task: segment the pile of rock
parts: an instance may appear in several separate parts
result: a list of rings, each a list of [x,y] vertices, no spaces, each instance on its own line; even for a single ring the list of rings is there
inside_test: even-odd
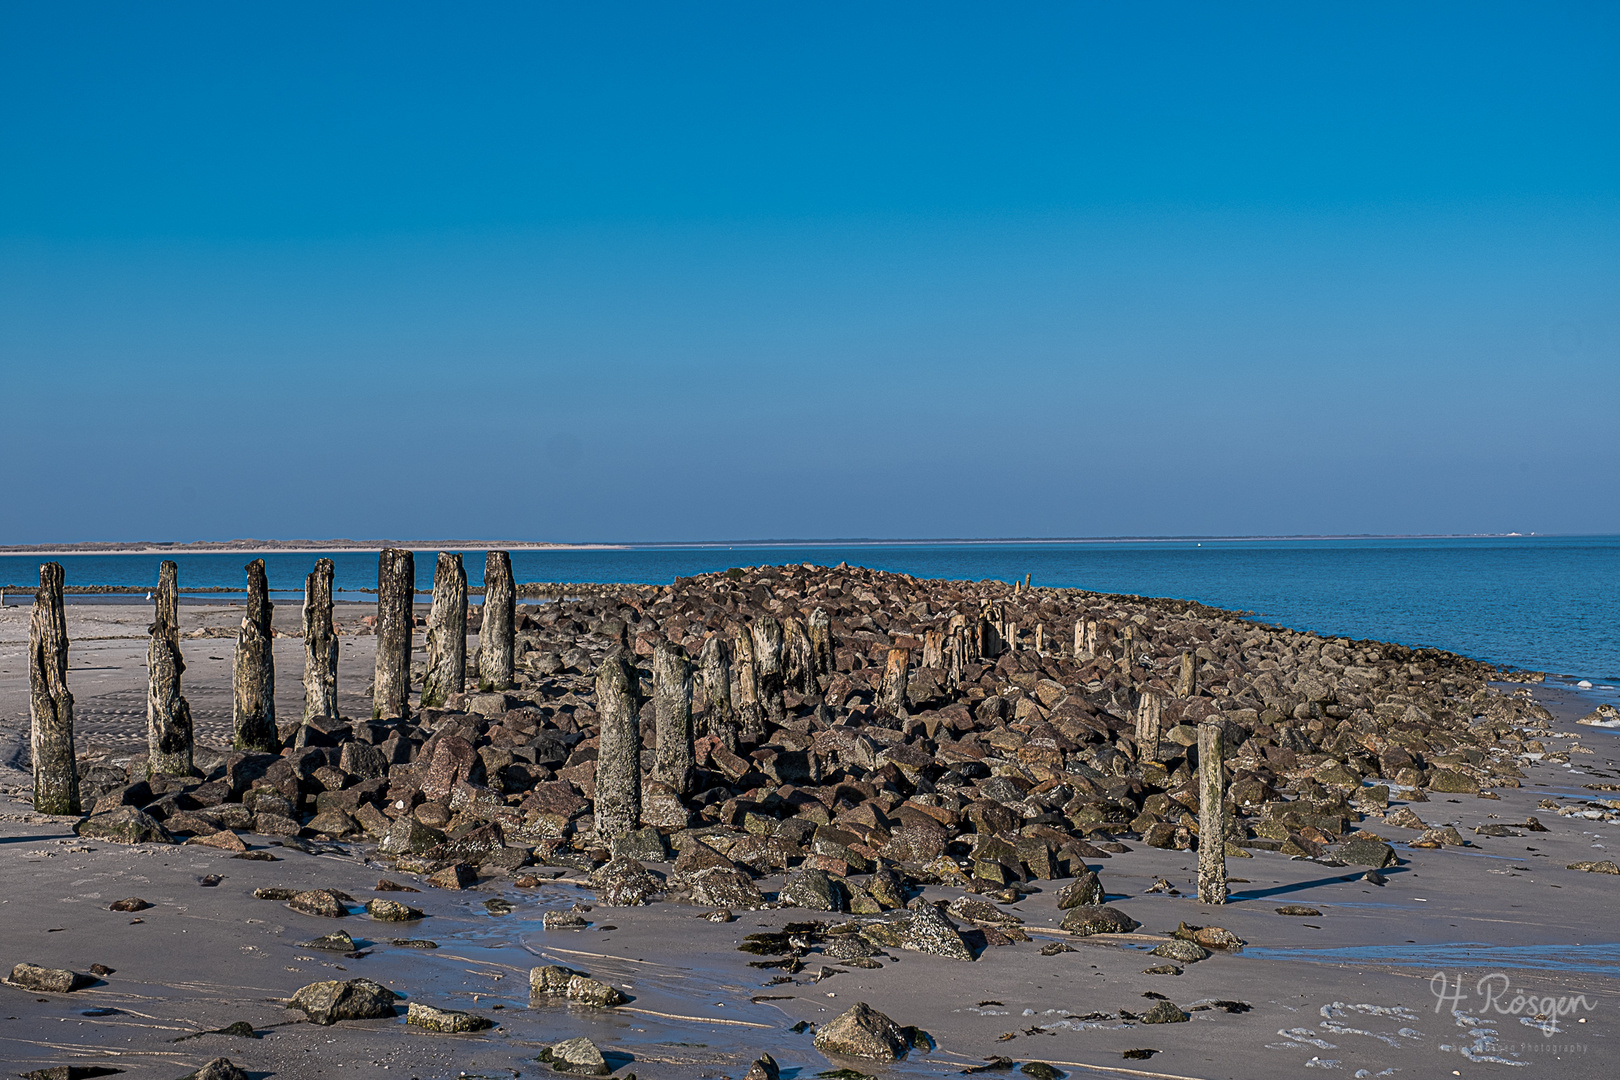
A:
[[[1256,846],[1378,867],[1393,856],[1378,838],[1357,838],[1357,823],[1382,813],[1394,788],[1408,800],[1518,785],[1517,755],[1539,752],[1547,713],[1524,696],[1487,687],[1499,671],[1457,655],[1271,628],[1195,603],[984,583],[928,581],[858,568],[790,566],[740,570],[516,609],[513,686],[491,693],[449,693],[444,707],[383,721],[314,718],[285,730],[281,753],[196,754],[205,778],[147,778],[139,760],[124,770],[82,761],[80,784],[96,808],[83,829],[111,839],[148,840],[238,832],[332,840],[371,839],[409,871],[446,874],[447,885],[540,862],[594,872],[605,903],[638,903],[673,893],[705,905],[743,909],[767,902],[759,878],[789,873],[778,900],[810,908],[876,914],[903,907],[910,884],[941,881],[994,892],[1034,879],[1070,878],[1132,842],[1179,849],[1198,846],[1197,725],[1219,724],[1227,757],[1228,852]],[[676,856],[668,877],[641,866]],[[610,702],[598,690],[600,673],[613,674]]]

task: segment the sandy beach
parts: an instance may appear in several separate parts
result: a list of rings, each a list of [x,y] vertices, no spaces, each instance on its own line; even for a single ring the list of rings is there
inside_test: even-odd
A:
[[[1107,902],[1141,924],[1133,932],[1082,937],[1065,931],[1058,896],[1069,876],[1014,882],[1010,896],[946,882],[918,885],[922,902],[943,901],[975,960],[889,947],[860,967],[835,960],[835,926],[857,916],[773,905],[712,922],[710,906],[670,898],[635,907],[605,906],[575,851],[507,838],[528,866],[483,865],[465,890],[429,886],[430,865],[381,856],[374,837],[270,836],[235,830],[262,862],[201,844],[119,844],[75,835],[76,818],[34,814],[28,801],[28,607],[0,609],[0,965],[110,971],[68,994],[0,986],[0,1057],[12,1073],[70,1065],[170,1080],[224,1056],[257,1077],[496,1077],[552,1074],[536,1056],[564,1038],[590,1037],[618,1075],[740,1078],[760,1053],[773,1055],[784,1077],[807,1078],[836,1067],[873,1075],[948,1075],[976,1066],[1045,1062],[1068,1074],[1184,1078],[1498,1075],[1608,1076],[1620,1004],[1620,954],[1611,928],[1618,876],[1566,867],[1611,859],[1620,751],[1610,731],[1576,724],[1593,706],[1570,686],[1493,683],[1489,695],[1533,698],[1552,718],[1520,721],[1530,734],[1483,794],[1390,789],[1388,805],[1357,814],[1350,831],[1390,843],[1395,861],[1373,874],[1326,849],[1291,855],[1255,836],[1228,857],[1231,899],[1221,907],[1196,902],[1197,851],[1150,845],[1124,821],[1106,832],[1120,848],[1084,863],[1099,874]],[[67,608],[80,761],[117,764],[145,751],[147,609],[141,605],[72,603]],[[229,753],[232,650],[241,607],[187,603],[180,608],[188,695],[205,766]],[[812,1033],[859,1001],[932,1037],[897,1062],[829,1057],[815,1050]],[[399,1018],[315,1024],[286,1004],[307,983],[368,978],[401,995]],[[530,968],[560,964],[620,989],[628,1003],[603,1010],[529,995]],[[276,608],[276,711],[283,721],[301,714],[303,653],[296,605]],[[338,683],[343,715],[367,717],[376,637],[344,633]],[[1244,944],[1189,963],[1152,955],[1182,925],[1226,928]],[[508,704],[519,711],[572,695],[584,702],[588,677],[555,670],[527,679]],[[404,1022],[409,1002],[467,1011],[495,1022],[478,1033],[439,1035]],[[346,918],[317,917],[253,895],[261,889],[335,889],[349,898]],[[358,907],[380,896],[422,909],[418,922],[379,923]],[[1403,809],[1465,842],[1419,848],[1420,832],[1385,821]],[[746,935],[779,932],[801,939],[773,953],[741,951]],[[704,631],[694,611],[691,626],[657,623],[695,654]],[[354,936],[350,956],[304,944],[339,929]],[[1161,998],[1180,1008],[1186,1022],[1142,1023]],[[578,908],[585,926],[544,928],[542,915]],[[997,920],[961,918],[963,898],[991,904]],[[338,623],[355,628],[373,607],[338,604]],[[787,883],[780,867],[754,882],[768,900]],[[1157,611],[1143,632],[1168,639],[1175,620]],[[1072,627],[1052,626],[1046,648],[1064,653]],[[1569,1004],[1557,1021],[1525,998]],[[247,1022],[255,1037],[202,1033]],[[674,860],[646,859],[646,867],[673,879]],[[128,913],[108,906],[133,896],[151,906]],[[858,716],[869,703],[853,693],[839,709]],[[1000,726],[1038,723],[1030,708]],[[383,878],[420,892],[377,891]],[[1461,989],[1438,999],[1438,978]],[[922,744],[924,709],[909,734]],[[553,650],[543,629],[534,652]]]

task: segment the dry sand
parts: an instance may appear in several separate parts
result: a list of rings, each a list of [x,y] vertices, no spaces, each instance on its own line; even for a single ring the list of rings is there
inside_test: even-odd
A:
[[[1438,796],[1412,806],[1428,825],[1455,824],[1472,848],[1406,849],[1415,832],[1364,823],[1395,843],[1403,861],[1380,888],[1343,869],[1263,851],[1229,863],[1235,896],[1221,909],[1146,890],[1160,877],[1192,893],[1193,855],[1139,846],[1098,865],[1111,902],[1144,924],[1138,935],[1073,940],[1061,932],[1052,888],[1014,907],[1035,942],[988,950],[973,964],[904,952],[878,970],[841,969],[812,955],[795,980],[778,984],[737,947],[744,934],[813,916],[799,910],[744,912],[731,924],[710,923],[685,904],[590,911],[585,931],[544,931],[540,913],[594,900],[573,872],[531,890],[497,879],[465,892],[437,891],[370,858],[366,844],[321,844],[316,854],[259,841],[279,862],[238,861],[210,848],[80,842],[67,819],[42,817],[13,797],[0,794],[0,968],[23,961],[84,971],[97,962],[115,970],[95,985],[61,996],[0,986],[0,1057],[10,1073],[66,1064],[119,1068],[131,1078],[176,1078],[221,1055],[262,1077],[428,1077],[550,1075],[535,1059],[541,1047],[578,1034],[594,1038],[618,1070],[646,1077],[740,1077],[755,1053],[769,1050],[792,1079],[842,1065],[884,1075],[946,1075],[995,1055],[1052,1063],[1075,1076],[1189,1077],[1614,1075],[1610,1040],[1620,1028],[1619,877],[1565,870],[1566,863],[1614,857],[1613,825],[1538,806],[1550,798],[1567,807],[1615,796],[1582,786],[1620,781],[1620,746],[1612,733],[1573,725],[1592,706],[1569,689],[1536,687],[1560,735],[1595,752],[1528,766],[1525,786],[1494,799]],[[79,741],[138,749],[144,740],[145,605],[73,604],[68,608]],[[387,1019],[317,1027],[283,1006],[296,989],[320,978],[369,977],[416,1001],[475,1011],[498,1022],[481,1035],[430,1035]],[[891,1066],[827,1061],[791,1025],[829,1019],[857,1001],[933,1033],[939,1049]],[[27,607],[0,610],[0,790],[13,794],[27,780]],[[424,889],[401,898],[428,911],[420,924],[321,919],[251,896],[257,886],[332,886],[365,901],[383,875]],[[229,731],[230,639],[188,639],[186,682],[201,741],[223,746]],[[528,1004],[527,969],[559,962],[625,988],[630,1005],[605,1011]],[[1230,928],[1248,947],[1187,966],[1181,976],[1143,974],[1160,960],[1144,955],[1181,921]],[[1526,1016],[1487,1012],[1476,983],[1492,971],[1534,998],[1586,996],[1551,1032]],[[340,681],[346,711],[361,713],[372,661],[369,638],[345,638]],[[301,641],[278,638],[278,711],[291,716],[300,706]],[[1192,1012],[1190,1023],[1148,1026],[1119,1020],[1154,1004],[1143,993],[1161,994]],[[301,941],[346,928],[368,951],[357,960],[300,947]],[[181,629],[235,625],[240,607],[185,605]],[[1491,839],[1472,834],[1476,825],[1522,822],[1532,814],[1551,831]],[[1463,982],[1459,1013],[1438,1006],[1430,981],[1438,971]],[[175,1038],[245,1019],[263,1036]],[[133,895],[155,905],[134,915],[110,912],[109,903]],[[483,902],[499,895],[518,905],[510,915],[490,915]],[[389,945],[400,936],[436,940],[432,952]],[[1247,1013],[1193,1008],[1212,1000],[1244,1001]],[[1321,917],[1281,917],[1281,904],[1310,904]],[[1075,951],[1042,957],[1040,943],[1066,939]],[[1157,1051],[1149,1060],[1122,1058],[1137,1047]]]

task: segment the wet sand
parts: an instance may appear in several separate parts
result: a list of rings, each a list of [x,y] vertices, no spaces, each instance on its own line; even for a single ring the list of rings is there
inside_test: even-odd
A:
[[[175,1078],[221,1055],[260,1076],[543,1076],[538,1050],[562,1038],[588,1034],[619,1070],[647,1077],[740,1077],[755,1054],[768,1050],[794,1078],[842,1065],[884,1076],[948,1075],[993,1056],[1048,1062],[1077,1075],[1214,1077],[1522,1075],[1607,1076],[1620,1007],[1620,952],[1612,926],[1620,877],[1565,870],[1571,861],[1613,858],[1612,824],[1545,809],[1616,797],[1582,785],[1615,782],[1620,766],[1615,734],[1573,724],[1592,705],[1569,689],[1538,685],[1533,694],[1554,713],[1559,742],[1588,746],[1569,763],[1525,763],[1525,785],[1491,798],[1434,795],[1412,807],[1431,826],[1454,824],[1473,846],[1411,850],[1415,833],[1366,821],[1400,853],[1382,888],[1362,880],[1360,867],[1336,868],[1263,850],[1228,862],[1235,895],[1223,908],[1147,891],[1160,878],[1191,894],[1196,854],[1140,846],[1098,864],[1109,900],[1144,924],[1137,934],[1077,939],[1059,931],[1054,882],[1013,907],[1033,942],[987,948],[975,963],[898,951],[877,970],[847,969],[811,954],[790,982],[737,948],[745,934],[827,916],[796,910],[740,911],[734,923],[710,923],[692,906],[665,902],[634,909],[596,907],[580,873],[541,868],[558,879],[530,889],[497,877],[464,892],[441,891],[374,859],[368,843],[310,843],[316,854],[247,837],[280,861],[248,862],[202,846],[127,846],[78,840],[68,819],[40,817],[15,798],[27,739],[26,607],[0,611],[0,963],[115,969],[96,985],[60,996],[0,986],[0,1057],[12,1072],[68,1064],[120,1068],[130,1077]],[[139,746],[144,742],[146,611],[140,608],[75,604],[68,608],[80,742]],[[397,1021],[357,1021],[319,1028],[283,1006],[296,989],[319,978],[369,977],[416,1001],[479,1012],[498,1024],[480,1035],[428,1035]],[[892,1065],[827,1060],[793,1024],[828,1020],[858,1000],[933,1035],[939,1048]],[[196,708],[199,741],[221,746],[229,727],[230,639],[187,639],[186,693]],[[341,888],[360,902],[378,894],[406,900],[428,912],[420,923],[380,924],[361,914],[324,920],[251,895],[260,886]],[[633,1000],[617,1010],[529,1005],[527,970],[557,962],[623,987]],[[1148,951],[1181,922],[1228,927],[1248,944],[1168,975],[1147,975]],[[1548,1032],[1527,1017],[1483,1012],[1476,980],[1495,971],[1533,997],[1584,994],[1589,1004]],[[370,638],[345,638],[340,681],[346,711],[360,712],[371,667]],[[301,641],[278,638],[278,712],[295,716],[300,700]],[[1159,993],[1192,1013],[1186,1024],[1143,1025],[1118,1018],[1150,1008]],[[368,953],[353,959],[300,947],[303,941],[346,928]],[[181,629],[234,625],[241,608],[186,606]],[[545,931],[542,911],[592,904],[582,931]],[[1533,814],[1551,831],[1512,837],[1475,836],[1475,826],[1521,822]],[[1430,981],[1438,971],[1464,984],[1459,1016],[1438,1005]],[[174,1043],[183,1034],[247,1020],[263,1038],[210,1035]],[[155,905],[134,915],[108,911],[110,902],[134,895]],[[419,894],[373,893],[383,876],[422,889]],[[388,944],[405,935],[439,943],[429,952]],[[1321,917],[1277,916],[1282,904],[1312,905]],[[1245,1002],[1246,1012],[1196,1008],[1213,1000]],[[1060,939],[1074,950],[1042,957],[1039,945]],[[484,909],[497,896],[517,905],[505,916]],[[961,890],[930,886],[928,896],[955,899]],[[1140,1047],[1157,1051],[1147,1060],[1121,1057]]]

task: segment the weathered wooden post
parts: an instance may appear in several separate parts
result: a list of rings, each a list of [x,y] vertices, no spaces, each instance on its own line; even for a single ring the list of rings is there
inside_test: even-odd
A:
[[[759,691],[752,633],[747,626],[738,626],[734,629],[731,700],[738,727],[738,736],[741,743],[756,745],[763,740],[765,732],[759,699]]]
[[[148,704],[148,776],[190,777],[193,770],[193,725],[188,703],[181,693],[181,676],[185,669],[179,640],[177,564],[166,560],[161,563],[154,621],[149,628],[148,665],[149,669]]]
[[[830,619],[825,609],[818,607],[811,612],[808,623],[808,633],[814,664],[815,673],[819,678],[830,679],[835,671],[835,664],[830,626]]]
[[[66,626],[63,596],[64,572],[61,565],[53,562],[40,566],[40,583],[30,621],[30,707],[35,811],[50,814],[76,814],[81,812],[73,733],[73,699],[67,685],[69,639]]]
[[[770,724],[779,726],[785,719],[785,704],[783,700],[784,675],[783,666],[783,633],[781,624],[773,615],[765,614],[755,621],[752,627],[756,681],[758,698],[764,717]]]
[[[1073,657],[1077,663],[1086,659],[1085,652],[1086,620],[1082,618],[1075,621],[1073,639]]]
[[[902,721],[908,714],[906,703],[910,650],[906,648],[896,647],[888,650],[885,670],[878,694],[876,703],[878,710]]]
[[[422,708],[442,708],[450,695],[463,691],[466,670],[467,580],[460,554],[440,552],[437,557],[432,601],[426,634],[427,654],[427,669],[420,700]]]
[[[413,552],[402,549],[384,549],[379,555],[376,646],[373,693],[373,719],[401,719],[409,716],[410,662],[413,632],[415,580]]]
[[[683,797],[695,793],[697,780],[692,709],[693,673],[688,656],[679,645],[663,642],[655,649],[653,664],[656,746],[653,777]]]
[[[944,661],[944,650],[945,630],[938,628],[924,630],[922,637],[922,653],[920,666],[927,668],[942,668]]]
[[[954,689],[961,684],[965,666],[968,662],[967,632],[965,627],[955,627],[951,631],[947,644],[946,668],[948,685]]]
[[[1177,694],[1184,698],[1192,697],[1196,692],[1196,658],[1194,653],[1190,651],[1183,651],[1180,656],[1180,664],[1177,685]]]
[[[717,738],[728,751],[736,752],[739,744],[737,719],[732,706],[731,691],[731,664],[723,633],[715,633],[706,640],[700,652],[699,665],[707,702],[704,720],[706,733]]]
[[[1148,686],[1141,689],[1135,722],[1135,737],[1138,749],[1138,760],[1143,762],[1158,760],[1160,741],[1162,737],[1162,722],[1165,697],[1156,687]]]
[[[641,797],[640,786],[639,678],[629,652],[620,646],[609,652],[599,667],[596,682],[596,701],[600,727],[594,798],[595,826],[598,840],[609,843],[638,829],[640,825]]]
[[[514,686],[514,654],[515,588],[509,553],[504,551],[491,551],[486,554],[484,581],[485,594],[479,638],[478,667],[478,683],[480,691],[491,692],[506,690]]]
[[[263,559],[255,559],[245,567],[247,578],[247,604],[233,661],[233,747],[238,750],[278,753],[283,745],[276,724],[274,697],[274,672],[272,611]]]
[[[339,715],[337,699],[337,675],[341,644],[335,630],[333,597],[335,570],[333,560],[324,557],[317,560],[306,580],[303,618],[305,660],[304,671],[304,724],[316,719],[336,719]]]
[[[1037,622],[1034,635],[1034,649],[1038,655],[1045,655],[1046,641],[1045,626],[1044,622]]]
[[[1221,722],[1216,718],[1199,723],[1198,729],[1200,814],[1199,821],[1198,900],[1205,903],[1224,904],[1228,896],[1225,844],[1227,831],[1222,774],[1223,742]]]
[[[782,619],[784,683],[787,688],[792,689],[806,697],[812,697],[819,693],[820,688],[809,638],[802,623],[797,618],[790,615]]]

